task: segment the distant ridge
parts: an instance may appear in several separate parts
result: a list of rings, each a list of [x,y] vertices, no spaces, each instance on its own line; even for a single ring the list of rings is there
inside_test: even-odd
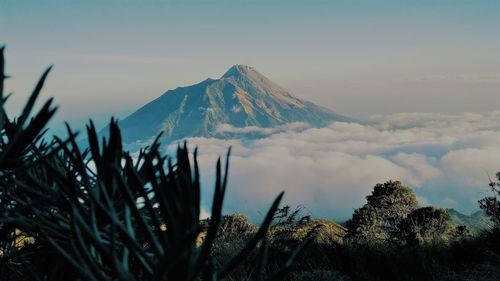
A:
[[[287,91],[258,72],[252,67],[241,65],[234,65],[219,79],[207,79],[197,84],[168,91],[119,122],[125,144],[148,141],[156,136],[160,131],[164,131],[163,143],[190,137],[224,137],[228,135],[217,131],[217,127],[224,123],[236,128],[251,126],[263,128],[269,128],[294,122],[304,122],[314,127],[319,127],[327,125],[333,121],[353,122],[351,118],[339,115],[328,109],[300,99],[293,96]],[[105,134],[107,128],[100,133]]]
[[[476,235],[487,229],[491,229],[493,225],[492,222],[485,212],[482,210],[477,211],[469,215],[464,215],[466,214],[461,213],[454,209],[447,209],[447,210],[454,224],[459,225],[464,225],[470,230],[473,235]]]

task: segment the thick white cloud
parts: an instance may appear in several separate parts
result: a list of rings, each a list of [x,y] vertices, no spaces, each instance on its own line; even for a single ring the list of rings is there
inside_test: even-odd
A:
[[[459,115],[449,115],[425,113],[400,114],[374,117],[376,125],[365,125],[345,123],[333,123],[325,128],[307,128],[302,124],[293,124],[273,130],[265,129],[260,132],[268,137],[253,140],[243,139],[224,140],[205,138],[192,138],[187,141],[193,147],[198,145],[200,152],[200,162],[204,178],[204,202],[208,207],[212,190],[213,176],[216,158],[220,155],[224,155],[228,147],[232,145],[233,151],[230,161],[230,176],[225,208],[227,212],[239,211],[248,214],[255,219],[261,218],[276,195],[282,190],[286,190],[285,203],[292,205],[304,205],[313,216],[347,220],[354,208],[361,206],[374,185],[391,179],[401,180],[415,190],[422,205],[432,204],[444,207],[452,207],[467,212],[477,209],[477,200],[487,193],[488,176],[500,170],[500,111],[481,113],[466,113]],[[259,132],[259,128],[236,129],[229,126],[220,126],[226,132],[235,130],[239,133]]]
[[[439,168],[436,165],[437,160],[433,158],[426,157],[425,155],[415,153],[407,154],[409,153],[400,152],[391,158],[394,162],[402,167],[408,171],[413,175],[413,178],[408,179],[410,185],[415,187],[419,187],[423,185],[426,181],[434,179],[442,175],[443,174]]]
[[[440,161],[445,173],[451,177],[454,182],[459,183],[463,183],[469,186],[477,186],[483,184],[489,176],[494,176],[494,171],[492,171],[492,167],[499,167],[497,171],[500,171],[499,163],[500,153],[500,147],[476,148],[469,148],[451,151],[444,156]]]

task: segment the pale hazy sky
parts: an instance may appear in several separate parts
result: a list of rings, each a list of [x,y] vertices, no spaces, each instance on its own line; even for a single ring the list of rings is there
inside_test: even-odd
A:
[[[218,79],[232,64],[246,64],[252,66],[299,97],[327,106],[343,114],[357,116],[421,111],[451,113],[500,109],[500,0],[335,1],[251,0],[160,1],[118,0],[96,1],[0,0],[0,44],[7,44],[7,72],[12,75],[6,86],[15,93],[8,105],[11,111],[18,112],[24,99],[45,67],[53,63],[54,67],[43,96],[54,96],[61,107],[56,122],[67,119],[77,126],[90,116],[101,122],[113,115],[123,116],[158,96],[168,89],[193,84],[209,77]]]

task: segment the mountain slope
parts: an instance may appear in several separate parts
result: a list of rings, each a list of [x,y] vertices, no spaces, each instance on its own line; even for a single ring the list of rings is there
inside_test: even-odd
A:
[[[471,232],[471,233],[475,235],[480,233],[485,230],[492,228],[492,223],[490,219],[485,212],[481,210],[474,213],[470,215],[466,215],[459,212],[453,209],[447,209],[447,213],[448,212],[454,224],[459,225],[463,225],[467,227]]]
[[[330,110],[297,98],[261,74],[251,67],[240,65],[234,65],[218,80],[209,79],[194,85],[170,90],[158,98],[147,104],[126,118],[119,122],[125,143],[148,140],[155,137],[160,131],[164,131],[167,142],[193,136],[214,137],[224,137],[224,135],[217,131],[217,127],[222,124],[228,124],[237,128],[251,126],[267,128],[294,122],[305,122],[314,127],[318,127],[326,125],[333,121],[340,121],[351,122],[350,118],[336,114]]]

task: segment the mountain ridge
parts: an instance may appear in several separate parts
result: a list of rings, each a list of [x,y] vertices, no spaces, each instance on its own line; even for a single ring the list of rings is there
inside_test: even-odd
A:
[[[189,137],[216,137],[223,138],[229,135],[217,131],[218,126],[222,124],[228,124],[236,128],[251,126],[263,128],[270,128],[294,122],[304,122],[313,127],[319,127],[327,125],[333,121],[354,122],[354,119],[338,114],[326,108],[296,97],[280,86],[261,74],[254,67],[238,64],[231,67],[218,79],[209,78],[190,86],[179,87],[167,91],[157,98],[143,106],[119,122],[122,132],[122,136],[125,143],[143,142],[153,138],[161,131],[165,132],[163,141],[169,142]],[[100,134],[106,134],[107,128],[103,128]]]
[[[491,229],[493,225],[491,220],[489,216],[483,210],[479,210],[472,213],[468,215],[460,212],[452,208],[446,209],[446,210],[450,216],[454,224],[458,225],[462,225],[466,226],[469,231],[474,235],[478,234],[485,230]]]

